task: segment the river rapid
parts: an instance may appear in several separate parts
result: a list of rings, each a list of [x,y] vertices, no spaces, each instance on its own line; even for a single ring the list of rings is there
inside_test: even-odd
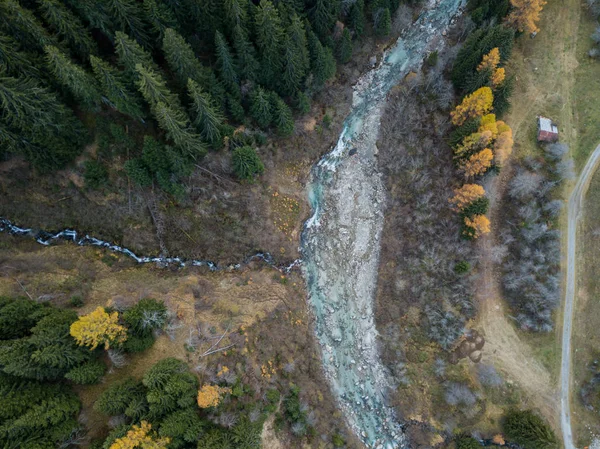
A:
[[[386,53],[377,67],[365,74],[354,87],[353,105],[336,146],[313,167],[307,193],[314,214],[304,225],[301,250],[303,257],[302,269],[307,284],[309,300],[315,316],[317,338],[321,346],[323,366],[331,387],[343,410],[348,423],[368,447],[388,449],[406,447],[406,440],[392,410],[386,403],[386,391],[390,386],[378,353],[374,311],[381,236],[384,221],[385,191],[377,161],[377,142],[382,114],[388,92],[410,72],[418,70],[429,52],[443,49],[446,31],[463,5],[465,0],[438,0],[427,5],[422,14]]]

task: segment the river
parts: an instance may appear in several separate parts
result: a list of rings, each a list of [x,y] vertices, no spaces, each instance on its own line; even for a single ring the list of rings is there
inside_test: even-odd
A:
[[[386,405],[386,391],[390,386],[379,357],[374,316],[374,304],[386,194],[377,162],[377,141],[381,117],[388,92],[410,72],[418,70],[426,56],[432,51],[443,49],[443,37],[463,4],[464,0],[442,0],[428,4],[420,16],[383,57],[379,65],[364,75],[355,86],[352,107],[336,146],[313,167],[307,193],[314,214],[304,225],[301,250],[303,259],[302,268],[315,318],[317,337],[321,347],[323,366],[335,396],[343,409],[348,423],[368,447],[391,449],[406,446],[406,440],[391,408]]]

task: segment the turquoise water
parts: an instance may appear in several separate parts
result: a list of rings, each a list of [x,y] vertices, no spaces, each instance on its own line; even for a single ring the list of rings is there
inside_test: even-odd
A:
[[[307,284],[309,300],[315,317],[317,337],[321,346],[323,367],[348,422],[367,446],[388,449],[406,446],[406,440],[391,408],[386,406],[387,376],[378,356],[373,307],[383,208],[383,198],[372,198],[376,193],[382,196],[380,175],[371,171],[377,164],[375,143],[379,129],[379,120],[388,92],[410,72],[418,70],[428,53],[444,46],[442,34],[450,25],[453,18],[464,4],[464,0],[442,0],[425,11],[384,57],[379,66],[363,76],[355,87],[353,106],[336,146],[313,167],[307,194],[314,214],[305,224],[302,237],[303,271]],[[366,219],[359,218],[361,210],[350,220],[337,227],[336,222],[349,203],[347,196],[353,193],[355,199],[363,194],[368,198],[364,214],[371,215]],[[348,254],[368,255],[367,259],[348,260]],[[349,173],[354,177],[348,185],[344,184],[343,176]],[[349,159],[348,151],[355,148],[359,156]],[[360,236],[361,241],[346,242],[351,235]],[[365,167],[350,168],[344,163],[361,164]],[[349,244],[351,249],[339,249]],[[364,283],[374,284],[365,287]]]

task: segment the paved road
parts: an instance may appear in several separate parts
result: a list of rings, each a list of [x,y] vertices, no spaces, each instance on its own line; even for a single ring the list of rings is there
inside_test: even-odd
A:
[[[570,397],[571,373],[571,341],[576,278],[576,234],[578,221],[581,214],[583,199],[596,168],[600,160],[600,144],[589,158],[568,201],[568,239],[566,292],[564,312],[562,347],[561,376],[561,424],[565,449],[575,449],[572,432],[571,423]]]

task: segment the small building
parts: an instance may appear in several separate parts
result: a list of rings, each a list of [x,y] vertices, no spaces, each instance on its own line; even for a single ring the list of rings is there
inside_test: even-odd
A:
[[[558,128],[556,124],[550,119],[542,116],[538,116],[538,133],[537,138],[538,142],[558,142]]]

